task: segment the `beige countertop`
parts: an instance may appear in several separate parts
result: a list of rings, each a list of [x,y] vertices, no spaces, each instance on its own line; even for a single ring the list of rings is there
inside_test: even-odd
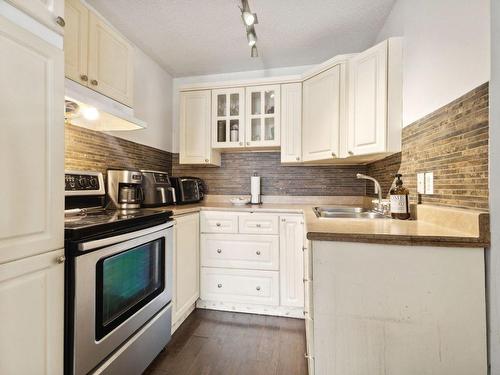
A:
[[[364,201],[344,199],[329,201],[318,199],[316,204],[311,204],[312,198],[301,203],[296,199],[290,199],[291,203],[280,202],[271,200],[260,205],[237,206],[217,198],[211,198],[196,204],[181,205],[167,207],[177,216],[203,210],[211,210],[253,212],[268,212],[304,214],[307,236],[308,240],[319,241],[336,241],[439,246],[456,247],[473,247],[484,248],[489,246],[489,217],[488,213],[477,211],[428,205],[419,205],[412,208],[417,220],[370,219],[318,218],[313,211],[314,206],[358,205],[367,203],[366,198]]]

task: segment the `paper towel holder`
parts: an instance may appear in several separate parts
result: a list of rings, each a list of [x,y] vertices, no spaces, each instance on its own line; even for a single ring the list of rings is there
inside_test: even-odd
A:
[[[261,183],[260,178],[257,174],[257,172],[254,172],[252,177],[251,175],[251,197],[250,204],[254,205],[257,204],[262,204],[261,200],[261,196],[260,189],[261,191],[260,181]]]

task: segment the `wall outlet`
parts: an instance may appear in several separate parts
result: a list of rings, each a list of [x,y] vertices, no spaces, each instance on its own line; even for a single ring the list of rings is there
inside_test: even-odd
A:
[[[433,172],[426,172],[425,175],[425,194],[433,194]]]
[[[417,173],[417,193],[420,194],[425,194],[425,173]]]

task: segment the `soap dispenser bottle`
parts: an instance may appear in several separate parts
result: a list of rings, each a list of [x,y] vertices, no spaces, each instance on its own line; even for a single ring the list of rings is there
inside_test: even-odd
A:
[[[401,180],[402,174],[396,174],[395,177],[397,178],[396,182],[396,186],[390,190],[390,209],[392,218],[395,219],[405,220],[410,218],[409,195],[409,190],[403,186],[403,181]]]

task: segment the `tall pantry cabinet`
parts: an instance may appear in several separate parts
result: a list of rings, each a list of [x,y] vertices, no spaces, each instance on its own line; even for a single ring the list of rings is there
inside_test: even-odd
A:
[[[39,1],[15,1],[19,8],[2,1],[0,7],[0,71],[7,74],[0,75],[0,169],[10,180],[2,185],[3,206],[0,223],[0,374],[61,374],[63,370],[64,242],[64,187],[62,182],[64,174],[64,60],[62,48],[62,36],[40,23],[40,16],[35,21],[32,14],[24,13],[26,3],[43,3]]]

